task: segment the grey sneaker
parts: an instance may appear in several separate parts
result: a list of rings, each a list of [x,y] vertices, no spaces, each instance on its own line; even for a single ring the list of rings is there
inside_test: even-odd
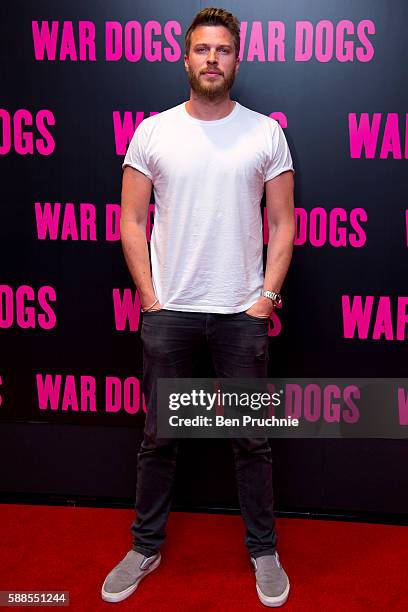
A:
[[[161,559],[160,551],[155,555],[148,557],[132,549],[126,555],[118,565],[109,573],[104,582],[101,591],[101,596],[104,601],[115,603],[123,600],[130,596],[137,588],[141,580],[159,566]]]
[[[288,577],[281,565],[278,553],[276,552],[272,555],[264,555],[256,558],[250,557],[255,570],[256,580],[256,587],[259,599],[265,606],[272,607],[278,607],[284,604],[288,597],[290,586]]]

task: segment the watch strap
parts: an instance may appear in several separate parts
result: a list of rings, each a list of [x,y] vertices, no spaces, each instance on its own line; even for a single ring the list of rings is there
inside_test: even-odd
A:
[[[282,299],[280,293],[272,291],[266,290],[262,290],[262,294],[261,295],[270,299],[271,299],[275,306],[276,305],[281,305],[282,301]]]

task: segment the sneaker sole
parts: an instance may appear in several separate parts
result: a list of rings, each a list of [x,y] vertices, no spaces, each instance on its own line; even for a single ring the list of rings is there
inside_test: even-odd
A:
[[[285,603],[288,598],[290,588],[290,584],[288,580],[287,587],[281,595],[273,597],[265,595],[256,584],[256,588],[260,601],[266,606],[269,607],[277,607],[281,606]]]
[[[102,586],[101,595],[103,600],[112,603],[116,603],[122,601],[130,596],[137,588],[142,579],[146,577],[150,573],[156,569],[160,565],[161,559],[161,555],[159,555],[158,559],[152,563],[148,569],[136,580],[136,582],[124,590],[120,592],[116,593],[112,593],[105,591],[106,578]]]

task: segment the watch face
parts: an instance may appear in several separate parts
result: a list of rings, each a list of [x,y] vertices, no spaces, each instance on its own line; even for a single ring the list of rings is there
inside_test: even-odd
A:
[[[277,294],[275,298],[275,300],[274,300],[277,305],[281,305],[282,303],[282,299],[280,294]]]

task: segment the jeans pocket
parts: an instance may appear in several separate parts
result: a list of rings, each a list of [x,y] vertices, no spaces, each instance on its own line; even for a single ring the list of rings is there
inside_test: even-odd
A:
[[[143,312],[143,316],[148,315],[158,314],[166,309],[162,308],[161,309],[149,311]]]
[[[243,315],[248,318],[256,321],[260,321],[265,322],[269,321],[270,316],[266,317],[260,317],[248,314],[247,312],[243,311]]]

